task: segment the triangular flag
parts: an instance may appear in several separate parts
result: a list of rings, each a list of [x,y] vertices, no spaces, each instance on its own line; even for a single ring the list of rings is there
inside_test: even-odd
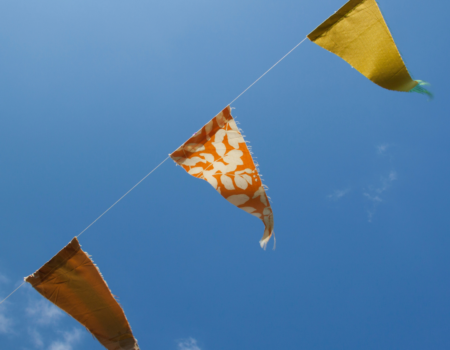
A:
[[[260,242],[261,247],[265,248],[273,232],[273,213],[262,182],[249,150],[231,114],[231,108],[228,106],[188,140],[183,145],[170,155],[173,160],[193,176],[207,181],[225,198],[232,204],[262,220],[265,226],[264,234]]]
[[[411,91],[430,94],[424,87],[425,83],[421,81],[414,81],[411,77],[400,54],[376,1],[372,0],[351,0],[338,11],[307,36],[311,41],[337,55],[347,62],[370,80],[382,87],[391,90],[409,92]]]
[[[139,350],[137,342],[132,333],[130,326],[122,309],[111,293],[101,274],[88,255],[81,248],[78,241],[75,237],[70,243],[33,275],[27,277],[25,281],[30,283],[40,294],[73,317],[90,331],[107,350]]]

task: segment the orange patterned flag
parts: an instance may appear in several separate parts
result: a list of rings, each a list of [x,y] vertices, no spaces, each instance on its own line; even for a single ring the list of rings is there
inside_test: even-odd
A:
[[[99,271],[87,254],[81,248],[78,241],[75,237],[70,243],[33,275],[27,277],[25,281],[29,282],[39,293],[73,317],[90,331],[107,350],[140,350],[133,335],[128,322],[122,309],[111,293]]]
[[[265,226],[264,234],[260,242],[261,247],[265,248],[273,232],[273,213],[267,196],[255,165],[245,142],[231,114],[231,108],[228,106],[188,140],[183,145],[170,155],[173,160],[193,176],[207,181],[224,197],[232,204],[262,220]]]

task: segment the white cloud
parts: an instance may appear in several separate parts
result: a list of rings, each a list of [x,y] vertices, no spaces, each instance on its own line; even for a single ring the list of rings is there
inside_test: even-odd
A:
[[[32,302],[32,305],[26,309],[27,315],[32,318],[33,321],[41,325],[48,325],[53,323],[62,317],[64,313],[54,305],[46,300],[41,300],[36,302]]]
[[[1,304],[3,305],[0,304],[0,334],[10,334],[14,333],[13,328],[14,321],[10,318],[5,315],[6,303]],[[0,286],[3,285],[9,284],[9,279],[4,275],[0,273]],[[0,297],[0,302],[2,302],[7,295],[2,294]]]
[[[9,280],[6,276],[0,273],[0,303],[3,299],[3,298],[7,296],[6,293],[8,292],[6,287],[5,289],[4,286],[8,285],[10,281]]]
[[[380,155],[384,154],[388,149],[391,146],[388,144],[382,144],[377,146],[377,153]]]
[[[397,174],[395,171],[391,171],[388,176],[387,178],[382,177],[381,180],[381,186],[375,190],[379,194],[381,194],[387,190],[397,178]]]
[[[28,331],[31,341],[36,348],[41,348],[45,345],[44,344],[41,334],[35,329],[29,329],[29,331]]]
[[[9,283],[9,279],[5,276],[2,274],[0,274],[0,284],[5,284]]]
[[[79,342],[82,335],[82,331],[78,329],[74,329],[70,332],[63,331],[59,326],[63,327],[62,318],[65,314],[59,309],[47,300],[42,298],[36,299],[35,292],[29,285],[25,284],[23,289],[29,292],[33,292],[28,303],[14,308],[15,312],[9,309],[12,305],[4,304],[0,306],[0,339],[3,334],[13,335],[15,340],[19,336],[29,343],[28,348],[43,350],[72,350]],[[2,282],[6,279],[0,279],[0,287]],[[0,349],[4,348],[0,344]],[[15,315],[11,319],[11,315]]]
[[[390,172],[388,180],[391,182],[395,181],[396,179],[397,181],[397,173],[395,171],[391,171],[391,174]]]
[[[82,332],[78,329],[73,329],[73,331],[71,332],[64,332],[63,335],[63,339],[61,340],[56,341],[52,342],[48,350],[72,350],[74,345],[79,342],[82,336]]]
[[[13,324],[12,320],[8,318],[1,312],[0,313],[0,334],[8,334],[13,332],[12,328],[12,324]]]
[[[189,338],[178,342],[178,350],[201,350],[197,344],[197,342],[196,340],[192,338]]]
[[[346,195],[350,192],[350,189],[348,187],[347,189],[341,190],[336,190],[331,194],[326,197],[329,199],[335,201],[337,201]]]
[[[391,171],[387,177],[381,177],[379,186],[374,188],[373,186],[369,188],[370,189],[362,194],[368,199],[368,200],[372,202],[372,208],[368,212],[368,222],[372,222],[374,216],[377,208],[379,204],[383,202],[381,195],[389,189],[392,185],[392,183],[398,179],[397,173],[395,171]]]
[[[378,196],[373,196],[368,193],[363,193],[363,195],[371,201],[375,203],[381,203],[383,200]]]

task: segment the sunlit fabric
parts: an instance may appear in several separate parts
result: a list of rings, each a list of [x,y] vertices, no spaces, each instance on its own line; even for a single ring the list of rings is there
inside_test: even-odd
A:
[[[28,276],[25,280],[31,284],[40,294],[73,317],[90,331],[107,350],[140,350],[132,333],[130,326],[122,309],[111,293],[99,271],[87,254],[81,248],[78,241],[75,237],[70,243],[33,275]]]
[[[311,41],[341,57],[370,80],[382,87],[391,90],[408,92],[414,89],[419,83],[412,79],[398,50],[389,29],[375,0],[351,0],[315,30],[307,36]]]
[[[264,249],[273,232],[273,214],[270,204],[259,175],[250,153],[244,140],[231,114],[231,110],[228,106],[187,141],[181,147],[171,154],[171,158],[193,176],[207,181],[224,197],[232,204],[262,220],[265,226],[264,234],[260,243]]]

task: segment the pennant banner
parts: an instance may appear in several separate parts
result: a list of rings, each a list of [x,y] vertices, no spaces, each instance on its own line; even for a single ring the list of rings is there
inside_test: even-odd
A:
[[[351,0],[310,34],[307,36],[311,41],[337,55],[347,62],[370,80],[382,87],[391,90],[408,92],[412,91],[430,94],[423,87],[426,83],[419,81],[414,81],[411,77],[399,52],[387,25],[375,0]]]
[[[138,346],[125,315],[122,309],[111,293],[99,271],[87,254],[81,248],[78,241],[75,237],[71,242],[46,264],[34,274],[24,280],[30,283],[40,294],[73,317],[90,331],[107,350],[139,350]]]
[[[273,215],[271,207],[259,175],[250,153],[244,140],[231,114],[231,108],[228,106],[173,153],[169,156],[193,176],[207,181],[225,198],[232,204],[262,220],[265,226],[265,232],[260,242],[261,247],[265,248],[273,232]]]

